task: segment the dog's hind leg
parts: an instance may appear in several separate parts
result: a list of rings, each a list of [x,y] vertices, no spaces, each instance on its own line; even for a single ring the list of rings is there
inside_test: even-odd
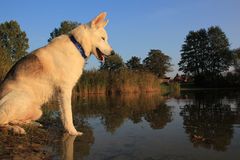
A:
[[[41,127],[43,126],[39,123],[35,122],[35,120],[39,119],[41,117],[42,113],[43,112],[39,109],[38,110],[37,108],[33,114],[30,118],[17,120],[12,120],[8,122],[6,120],[5,124],[0,125],[1,130],[2,129],[4,128],[11,132],[13,132],[15,134],[26,134],[25,130],[21,127],[19,126],[26,125],[33,125],[37,127]],[[3,115],[2,113],[1,115]]]
[[[4,111],[0,111],[0,118],[1,116],[0,121],[0,126],[1,130],[4,128],[8,130],[9,131],[13,132],[15,134],[26,134],[25,130],[21,127],[17,125],[13,124],[11,124],[10,119],[10,118]]]
[[[8,118],[8,116],[6,114],[2,113],[0,113],[1,119],[0,128],[1,130],[6,129],[9,131],[13,132],[15,134],[26,134],[25,130],[22,128],[20,126],[9,123]]]
[[[11,121],[10,124],[15,125],[32,125],[38,127],[42,127],[42,125],[40,123],[36,122],[35,121],[39,119],[41,117],[42,113],[43,112],[39,109],[35,109],[33,113],[31,113],[31,116],[25,116],[27,117],[26,119],[18,120]]]
[[[31,115],[32,117],[31,111],[32,113],[33,108],[29,107],[31,103],[32,102],[28,100],[26,96],[23,96],[13,92],[12,93],[7,95],[1,99],[0,112],[0,124],[1,128],[5,128],[10,131],[11,131],[16,134],[26,134],[25,130],[21,127],[19,127],[25,124],[29,122]]]

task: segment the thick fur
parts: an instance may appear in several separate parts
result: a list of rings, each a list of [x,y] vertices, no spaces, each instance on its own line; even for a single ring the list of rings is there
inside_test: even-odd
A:
[[[72,118],[71,97],[72,90],[82,73],[84,68],[85,60],[71,41],[68,35],[63,35],[56,38],[47,45],[34,51],[17,62],[11,69],[6,76],[0,87],[0,125],[12,127],[16,126],[15,130],[22,134],[26,132],[15,124],[25,123],[39,119],[42,115],[41,106],[52,96],[56,89],[60,92],[59,97],[62,120],[64,127],[69,134],[74,135],[80,135],[82,132],[77,132],[73,124]],[[81,44],[88,58],[92,52],[99,60],[100,58],[96,48],[97,48],[101,51],[103,55],[110,55],[112,49],[107,41],[107,34],[104,28],[108,21],[104,20],[107,13],[100,13],[97,17],[87,24],[80,25],[69,33],[74,36],[77,41]]]

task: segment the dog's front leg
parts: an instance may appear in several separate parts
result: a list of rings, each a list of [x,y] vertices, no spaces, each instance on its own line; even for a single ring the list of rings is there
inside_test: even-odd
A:
[[[71,96],[72,90],[70,89],[63,89],[65,90],[61,90],[60,95],[60,104],[61,116],[64,127],[67,132],[71,135],[82,135],[82,133],[77,131],[74,126],[73,124],[72,113],[71,100]]]

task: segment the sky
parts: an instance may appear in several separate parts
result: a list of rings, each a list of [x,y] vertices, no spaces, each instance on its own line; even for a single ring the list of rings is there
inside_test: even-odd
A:
[[[20,1],[14,0],[1,0],[0,7],[0,23],[12,20],[16,20],[20,25],[21,29],[27,33],[30,45],[29,52],[47,44],[47,41],[54,28],[58,27],[63,20],[67,20],[76,21],[82,23],[87,23],[101,12],[107,12],[107,18],[109,22],[106,28],[109,36],[109,42],[116,52],[119,53],[125,62],[133,56],[138,56],[143,60],[151,49],[159,49],[164,53],[168,55],[172,58],[171,62],[173,65],[173,72],[166,74],[173,77],[178,71],[178,63],[180,59],[180,50],[186,36],[190,30],[196,31],[202,28],[207,28],[211,26],[219,26],[225,33],[229,40],[231,49],[240,47],[240,8],[240,0],[180,0],[117,0],[88,0],[84,1],[80,0],[39,0],[41,1],[25,0]],[[100,63],[93,56],[88,60],[87,69],[98,68]]]

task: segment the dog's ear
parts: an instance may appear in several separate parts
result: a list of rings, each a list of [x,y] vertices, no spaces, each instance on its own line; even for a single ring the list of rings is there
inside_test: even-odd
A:
[[[103,12],[101,13],[95,18],[91,21],[91,27],[100,28],[102,28],[106,26],[108,22],[108,20],[105,21],[105,18],[107,14],[105,13],[107,12]]]
[[[99,23],[100,27],[104,28],[107,24],[108,24],[109,20],[104,20],[106,21],[102,21],[100,25]]]

